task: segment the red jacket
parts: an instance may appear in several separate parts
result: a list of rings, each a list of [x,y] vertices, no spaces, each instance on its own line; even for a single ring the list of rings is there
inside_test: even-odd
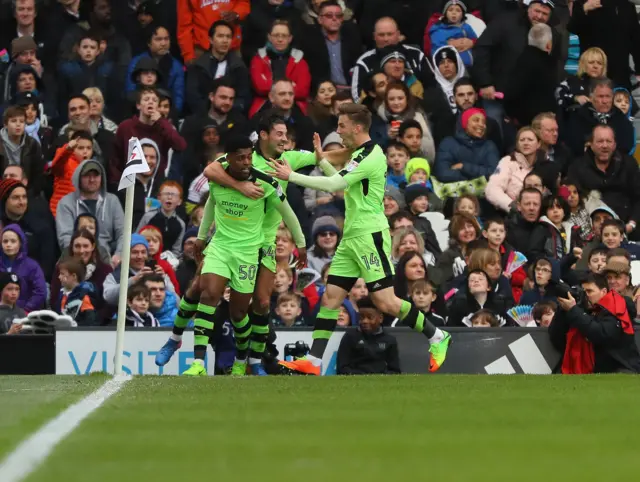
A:
[[[159,171],[164,171],[167,166],[169,150],[182,151],[186,149],[187,145],[186,141],[178,132],[169,121],[165,119],[161,119],[152,125],[147,125],[140,122],[138,116],[135,116],[122,122],[117,129],[114,145],[113,156],[108,165],[108,175],[110,184],[115,184],[119,183],[122,173],[126,164],[128,153],[128,145],[130,137],[136,137],[141,141],[146,138],[150,139],[156,143],[159,149],[158,168]]]
[[[162,241],[162,234],[160,230],[155,226],[151,225],[146,225],[140,228],[139,233],[146,230],[152,230],[157,233],[160,238],[160,243],[158,251],[155,255],[151,256],[156,262],[163,270],[173,285],[175,290],[176,295],[179,297],[181,296],[180,290],[180,286],[176,277],[175,271],[169,262],[163,259],[161,259],[161,255],[164,251],[164,247]]]
[[[210,46],[208,31],[211,25],[216,21],[221,20],[221,12],[226,11],[234,12],[239,15],[238,22],[243,21],[250,12],[250,0],[177,0],[177,39],[184,62],[190,62],[196,58],[195,48],[196,46],[205,51],[209,50]],[[236,24],[230,49],[235,50],[239,48],[242,38],[240,26]]]
[[[253,58],[250,65],[250,71],[251,81],[255,96],[249,112],[250,119],[265,104],[268,98],[273,82],[271,66],[271,60],[268,55],[265,47],[262,47]],[[311,77],[307,62],[303,58],[303,52],[295,48],[291,50],[285,74],[287,79],[292,80],[294,87],[294,93],[296,102],[305,115],[308,97],[310,93]]]

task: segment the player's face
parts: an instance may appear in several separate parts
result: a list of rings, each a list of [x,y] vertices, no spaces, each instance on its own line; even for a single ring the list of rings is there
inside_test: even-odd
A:
[[[268,137],[268,150],[272,153],[279,156],[284,152],[286,147],[287,141],[287,128],[285,124],[276,124],[271,130]]]
[[[239,180],[245,180],[249,178],[252,165],[252,155],[253,151],[250,147],[245,149],[241,149],[233,153],[229,153],[227,157],[229,164],[229,173],[235,178]]]
[[[353,148],[357,147],[355,139],[356,135],[359,131],[357,125],[351,121],[347,115],[339,115],[338,126],[337,132],[340,136],[343,142],[343,145],[348,148]]]

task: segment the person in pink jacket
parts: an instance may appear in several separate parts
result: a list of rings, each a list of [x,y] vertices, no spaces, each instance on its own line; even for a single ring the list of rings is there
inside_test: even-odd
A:
[[[489,179],[485,191],[485,197],[490,203],[500,210],[508,212],[515,206],[516,200],[523,187],[524,178],[531,172],[539,156],[538,150],[540,146],[539,138],[530,126],[520,128],[517,134],[516,148],[513,153],[501,159],[495,171]]]

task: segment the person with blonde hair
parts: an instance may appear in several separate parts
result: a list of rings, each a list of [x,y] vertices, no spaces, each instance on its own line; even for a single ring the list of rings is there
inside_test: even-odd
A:
[[[117,124],[103,115],[105,104],[103,93],[98,87],[88,87],[82,93],[90,100],[90,118],[91,122],[96,124],[100,128],[104,129],[115,134],[118,126]]]
[[[414,251],[422,254],[426,265],[431,265],[435,264],[435,259],[431,253],[426,253],[425,250],[424,241],[416,228],[409,226],[410,227],[399,228],[394,234],[392,242],[391,259],[395,266],[403,254],[409,251]]]
[[[570,75],[560,83],[556,90],[556,101],[560,111],[565,113],[582,105],[589,101],[590,84],[592,80],[607,76],[607,57],[603,50],[597,47],[593,47],[586,50],[581,54],[576,75]]]

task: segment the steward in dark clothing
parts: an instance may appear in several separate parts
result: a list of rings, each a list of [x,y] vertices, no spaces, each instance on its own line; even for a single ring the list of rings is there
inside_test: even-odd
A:
[[[630,372],[640,373],[640,356],[635,340],[635,331],[625,298],[614,291],[610,291],[593,307],[587,310],[577,305],[566,312],[558,312],[548,329],[551,342],[563,355],[561,366],[561,373],[568,374],[602,373]]]
[[[554,112],[556,108],[554,92],[557,85],[555,69],[557,62],[550,54],[531,45],[527,45],[517,60],[514,71],[504,91],[505,110],[508,116],[515,120],[518,126],[526,126],[531,124],[531,120],[540,112]]]
[[[598,125],[609,125],[614,130],[617,146],[621,152],[628,153],[635,147],[635,134],[633,125],[624,113],[613,105],[610,112],[604,114],[596,112],[591,103],[588,102],[568,114],[564,133],[560,134],[575,157],[581,156],[585,151],[585,143],[590,139],[594,127]]]
[[[346,331],[340,343],[337,355],[337,374],[342,375],[387,374],[401,374],[397,340],[391,335],[387,333],[381,327],[373,333],[365,335],[360,328],[351,329]]]
[[[582,159],[576,160],[569,168],[568,176],[576,181],[586,192],[596,190],[601,193],[602,201],[614,211],[625,223],[632,220],[640,223],[640,171],[634,159],[626,154],[616,151],[606,171],[602,172],[596,165],[593,151],[588,148]]]
[[[528,44],[528,33],[532,25],[529,20],[526,10],[519,10],[506,13],[492,21],[479,38],[473,49],[474,63],[472,69],[472,76],[476,85],[481,88],[494,85],[496,92],[505,92],[512,81],[518,60]],[[557,32],[552,26],[553,38],[553,48],[551,56],[555,62],[559,62],[560,40]]]
[[[590,11],[585,15],[584,8],[585,0],[579,0],[574,3],[572,16],[568,26],[569,31],[580,37],[580,54],[590,48],[599,46],[607,56],[607,75],[614,83],[627,89],[631,88],[630,78],[632,73],[628,56],[632,55],[635,65],[640,65],[640,28],[634,3],[624,0],[606,0],[602,2],[600,7]]]

